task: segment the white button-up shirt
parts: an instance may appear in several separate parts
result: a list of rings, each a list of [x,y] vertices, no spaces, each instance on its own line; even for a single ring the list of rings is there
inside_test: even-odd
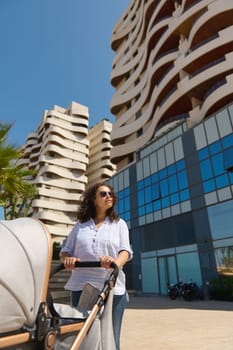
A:
[[[69,234],[64,246],[61,250],[61,252],[67,252],[71,256],[79,257],[81,261],[99,261],[100,256],[111,256],[116,259],[120,251],[124,250],[129,253],[129,259],[132,259],[132,251],[130,245],[128,228],[126,222],[122,219],[112,222],[107,217],[103,224],[97,229],[93,220],[91,219],[84,223],[77,223]],[[102,268],[77,268],[73,270],[70,278],[64,288],[73,291],[82,290],[84,286],[87,282],[90,283],[100,290],[102,290],[105,281],[109,274],[109,270]],[[122,269],[120,269],[114,290],[114,294],[119,295],[123,295],[125,292],[125,275]]]

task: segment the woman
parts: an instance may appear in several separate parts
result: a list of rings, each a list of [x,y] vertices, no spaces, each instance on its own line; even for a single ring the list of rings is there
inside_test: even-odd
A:
[[[112,187],[101,183],[97,183],[84,192],[78,212],[78,221],[68,236],[65,244],[61,251],[61,258],[66,268],[72,270],[72,274],[65,287],[66,289],[71,290],[71,297],[72,305],[77,306],[82,289],[87,282],[90,283],[100,290],[102,289],[108,273],[105,269],[109,269],[112,262],[115,262],[119,268],[119,273],[114,290],[113,303],[113,328],[116,346],[116,350],[120,350],[120,334],[123,315],[127,299],[125,280],[125,275],[122,268],[127,261],[132,258],[132,252],[130,246],[128,228],[124,220],[120,218],[113,208],[117,201],[117,197]],[[75,268],[75,261],[96,261],[100,260],[102,268],[95,269],[93,268]]]

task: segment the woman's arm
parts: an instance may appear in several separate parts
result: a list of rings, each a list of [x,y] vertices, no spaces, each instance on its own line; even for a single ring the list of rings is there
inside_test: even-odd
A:
[[[80,259],[75,257],[69,256],[71,255],[67,252],[62,252],[60,256],[61,258],[61,260],[64,264],[65,268],[70,269],[71,269],[71,270],[75,268],[75,263],[76,261],[80,261]]]
[[[116,259],[115,258],[115,263],[117,264],[119,268],[121,268],[125,265],[129,258],[129,252],[125,250],[121,250],[123,251],[120,251]]]
[[[122,268],[128,260],[129,258],[129,252],[125,250],[121,250],[123,251],[120,251],[116,259],[110,256],[102,256],[100,259],[101,266],[107,269],[111,268],[110,266],[112,262],[116,263],[119,268]]]

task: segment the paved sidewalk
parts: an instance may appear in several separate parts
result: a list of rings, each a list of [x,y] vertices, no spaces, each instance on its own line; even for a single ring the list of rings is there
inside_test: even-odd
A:
[[[127,306],[123,320],[121,340],[121,350],[205,350],[233,350],[233,302],[215,301],[211,300],[187,302],[181,299],[171,300],[167,297],[135,296],[130,296],[130,301]]]

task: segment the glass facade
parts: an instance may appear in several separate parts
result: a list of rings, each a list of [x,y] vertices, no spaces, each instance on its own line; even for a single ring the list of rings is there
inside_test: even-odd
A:
[[[208,193],[225,187],[233,184],[233,172],[229,172],[228,169],[233,167],[233,133],[199,150],[198,153],[202,178],[203,183],[204,193]]]
[[[233,200],[231,200],[215,205],[208,208],[208,212],[209,220],[211,228],[211,232],[215,249],[215,254],[217,269],[218,273],[233,274],[233,214]]]
[[[126,188],[118,192],[118,202],[116,207],[117,211],[122,218],[127,222],[131,221],[130,220],[130,194],[129,187]]]
[[[136,162],[120,173],[116,174],[110,181],[118,194],[119,201],[117,209],[121,217],[125,219],[129,225],[134,258],[132,262],[133,283],[132,288],[139,289],[145,293],[152,293],[167,294],[167,283],[175,283],[179,281],[192,281],[200,285],[216,277],[218,273],[233,274],[233,142],[233,103],[191,129],[186,130],[185,123],[181,123],[146,146],[137,153]]]
[[[184,160],[180,160],[166,168],[154,173],[147,177],[137,182],[138,200],[138,215],[139,217],[171,206],[187,200],[190,198],[188,187],[188,184]]]
[[[114,189],[118,196],[118,201],[116,206],[116,210],[122,219],[124,219],[127,223],[130,228],[130,221],[131,217],[130,210],[131,212],[130,203],[130,197],[129,176],[129,171],[127,168],[126,170],[119,173],[112,178],[109,182],[109,183]]]

